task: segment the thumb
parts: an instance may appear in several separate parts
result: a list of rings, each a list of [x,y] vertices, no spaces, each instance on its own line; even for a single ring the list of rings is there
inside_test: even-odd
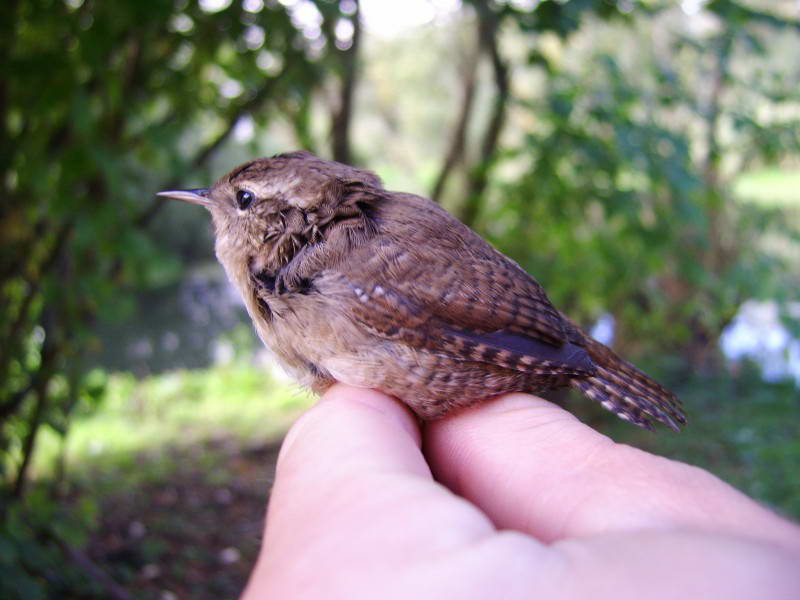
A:
[[[510,394],[429,424],[424,433],[424,449],[436,478],[483,510],[498,527],[526,532],[545,542],[571,537],[647,529],[672,529],[681,527],[773,539],[796,548],[800,542],[800,530],[702,469],[619,444],[580,422],[570,413],[542,399],[524,394]]]

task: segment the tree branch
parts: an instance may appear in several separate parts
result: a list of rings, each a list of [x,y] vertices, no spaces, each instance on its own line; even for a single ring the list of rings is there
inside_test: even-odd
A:
[[[704,163],[704,174],[707,185],[711,188],[716,188],[719,177],[720,150],[718,136],[719,120],[722,112],[721,99],[728,76],[730,55],[733,43],[733,34],[725,33],[720,41],[720,47],[716,53],[714,71],[712,77],[711,92],[706,110],[706,154]]]
[[[476,84],[477,65],[480,52],[480,42],[476,49],[467,57],[463,68],[462,79],[463,83],[461,104],[459,113],[454,125],[450,140],[450,144],[441,168],[431,192],[431,199],[439,204],[447,182],[455,166],[463,160],[465,147],[467,127],[471,116],[474,103]]]
[[[351,45],[341,52],[342,67],[343,71],[339,101],[333,115],[331,134],[332,140],[332,154],[334,160],[349,164],[352,160],[352,155],[350,141],[350,126],[352,118],[354,95],[357,79],[357,64],[361,33],[360,12],[359,1],[355,0],[355,11],[352,17],[353,33]]]
[[[483,51],[488,54],[492,64],[496,93],[492,113],[483,136],[479,161],[470,173],[467,188],[467,196],[459,215],[462,221],[469,226],[473,225],[479,215],[484,199],[484,193],[488,183],[488,175],[496,154],[497,144],[505,122],[508,101],[510,94],[509,68],[502,58],[498,49],[497,34],[499,23],[498,17],[489,6],[488,0],[476,0],[475,4],[478,17],[478,30]]]
[[[28,282],[28,290],[21,303],[16,317],[8,329],[4,334],[5,342],[0,349],[0,380],[4,379],[13,356],[19,343],[19,337],[28,317],[28,313],[33,302],[39,291],[43,275],[49,271],[62,252],[73,230],[73,222],[69,219],[61,225],[55,237],[52,247],[38,269],[39,279]]]
[[[46,332],[42,348],[40,362],[42,377],[37,377],[33,390],[36,395],[36,402],[31,416],[28,420],[29,427],[22,444],[22,461],[17,471],[12,494],[13,498],[22,498],[27,480],[27,474],[35,449],[35,444],[39,430],[43,420],[48,398],[47,387],[53,373],[52,364],[57,353],[56,342],[53,338],[54,334],[52,325],[53,319],[50,311],[46,311],[41,320],[42,326]]]
[[[57,545],[67,557],[87,575],[92,580],[100,585],[111,600],[134,600],[134,596],[131,594],[95,563],[86,553],[70,544],[58,536],[53,530],[49,528],[41,532],[45,538],[47,538]]]
[[[287,60],[282,72],[277,76],[266,79],[263,85],[248,99],[231,112],[222,131],[212,140],[198,152],[194,156],[188,163],[188,170],[196,169],[204,164],[210,157],[231,135],[239,119],[257,109],[269,98],[278,82],[285,75],[289,61]],[[134,227],[146,227],[165,204],[165,198],[157,197],[151,201],[150,205],[133,220]],[[167,189],[176,187],[180,182],[180,177],[172,177],[163,187]]]

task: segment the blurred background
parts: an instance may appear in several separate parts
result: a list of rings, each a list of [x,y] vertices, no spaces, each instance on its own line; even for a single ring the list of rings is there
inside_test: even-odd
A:
[[[796,0],[158,0],[6,0],[0,24],[0,554],[0,595],[4,598],[216,598],[237,596],[255,559],[277,446],[289,423],[313,401],[276,370],[255,339],[241,305],[214,259],[208,214],[194,206],[165,204],[153,196],[159,189],[205,186],[247,158],[302,148],[377,171],[388,187],[433,197],[535,275],[561,309],[680,394],[691,422],[682,434],[642,432],[575,398],[561,398],[583,419],[620,441],[705,467],[781,513],[800,518],[800,2]]]

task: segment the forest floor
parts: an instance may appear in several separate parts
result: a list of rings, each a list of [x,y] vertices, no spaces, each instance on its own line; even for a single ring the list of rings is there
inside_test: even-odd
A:
[[[88,406],[75,419],[66,440],[50,432],[42,437],[35,464],[36,486],[40,492],[58,496],[57,530],[62,541],[69,545],[74,563],[51,575],[50,589],[86,589],[85,597],[111,598],[108,576],[122,589],[122,597],[152,600],[237,598],[257,558],[268,497],[280,442],[291,424],[314,400],[257,368],[244,365],[231,365],[196,371],[174,371],[139,380],[124,374],[111,376],[99,411]]]
[[[234,367],[159,375],[143,381],[112,380],[102,410],[77,418],[66,444],[64,473],[59,484],[64,514],[82,526],[83,534],[70,536],[73,546],[98,569],[112,578],[129,597],[146,600],[238,598],[254,565],[260,545],[266,507],[280,441],[290,424],[313,400],[253,370]],[[689,424],[680,435],[661,429],[655,435],[610,417],[606,412],[575,397],[567,405],[585,421],[620,442],[704,467],[757,499],[794,518],[800,517],[800,486],[796,480],[800,443],[794,434],[800,415],[800,404],[794,383],[766,384],[750,372],[718,379],[685,381],[675,387],[687,409]],[[42,444],[38,467],[40,483],[52,481],[58,446],[54,438]],[[110,597],[84,566],[90,597]]]
[[[84,550],[95,563],[136,598],[166,600],[235,598],[239,596],[255,563],[261,542],[265,511],[280,442],[241,447],[235,438],[210,440],[198,445],[165,449],[176,468],[167,472],[156,466],[163,476],[153,477],[133,488],[121,487],[103,494],[98,505],[99,518]],[[150,458],[144,456],[138,465],[144,470],[151,468]]]

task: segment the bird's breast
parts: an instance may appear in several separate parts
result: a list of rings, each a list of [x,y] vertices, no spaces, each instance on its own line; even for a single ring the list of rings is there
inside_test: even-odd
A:
[[[347,370],[332,375],[328,365],[339,364],[337,360],[350,355],[352,348],[366,346],[368,342],[352,321],[346,318],[329,299],[318,293],[306,294],[289,294],[271,297],[267,300],[271,314],[271,319],[253,319],[260,338],[288,374],[307,387],[318,388],[320,379],[335,379],[355,384],[360,383],[347,376]]]

